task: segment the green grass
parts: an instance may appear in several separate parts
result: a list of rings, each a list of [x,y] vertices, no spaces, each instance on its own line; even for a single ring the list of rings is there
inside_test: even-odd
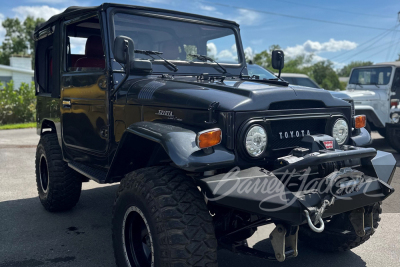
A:
[[[0,125],[0,130],[18,129],[29,128],[36,128],[36,123],[34,122],[28,122],[30,123],[26,123],[12,124]]]

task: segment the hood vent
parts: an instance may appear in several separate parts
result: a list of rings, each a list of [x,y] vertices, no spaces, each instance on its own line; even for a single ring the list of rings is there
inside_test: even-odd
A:
[[[301,109],[320,108],[326,108],[325,104],[321,101],[309,100],[292,100],[294,101],[289,101],[275,102],[270,104],[269,110],[280,110],[297,109]]]

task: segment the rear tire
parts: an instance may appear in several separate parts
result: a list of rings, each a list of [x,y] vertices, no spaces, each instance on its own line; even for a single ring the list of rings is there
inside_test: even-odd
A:
[[[112,225],[114,252],[117,266],[153,266],[157,267],[166,266],[200,266],[217,267],[217,246],[212,219],[203,197],[190,177],[186,176],[182,171],[169,167],[150,167],[129,173],[121,182],[114,205]]]
[[[81,175],[71,169],[63,159],[61,149],[59,145],[57,135],[52,133],[44,133],[41,137],[37,147],[35,164],[36,168],[36,176],[37,188],[40,200],[45,209],[51,212],[62,211],[73,208],[79,200],[82,186]]]
[[[308,225],[301,225],[299,229],[299,239],[311,248],[321,251],[330,252],[341,252],[349,250],[359,246],[368,240],[374,233],[367,234],[360,238],[355,232],[353,227],[348,217],[349,212],[345,213],[339,214],[333,217],[331,221],[325,224],[325,230],[321,233],[317,233],[311,230]],[[380,220],[380,214],[382,213],[382,209],[380,203],[376,203],[373,209],[373,213],[374,229],[378,228]],[[344,230],[348,233],[343,233],[336,231],[332,231],[335,229]]]

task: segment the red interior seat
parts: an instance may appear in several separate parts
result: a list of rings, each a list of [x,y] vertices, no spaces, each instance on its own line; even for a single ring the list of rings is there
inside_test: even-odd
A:
[[[85,57],[83,57],[79,59],[75,62],[74,67],[79,68],[97,68],[104,69],[105,67],[104,51],[103,50],[102,40],[100,36],[99,36],[91,35],[93,36],[89,36],[86,42],[85,51]]]

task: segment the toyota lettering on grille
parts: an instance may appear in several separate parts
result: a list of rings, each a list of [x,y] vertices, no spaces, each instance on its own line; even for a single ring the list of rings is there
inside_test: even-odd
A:
[[[311,135],[309,130],[301,130],[299,131],[295,131],[283,132],[279,132],[280,139],[286,139],[300,137],[304,137],[306,135]]]

